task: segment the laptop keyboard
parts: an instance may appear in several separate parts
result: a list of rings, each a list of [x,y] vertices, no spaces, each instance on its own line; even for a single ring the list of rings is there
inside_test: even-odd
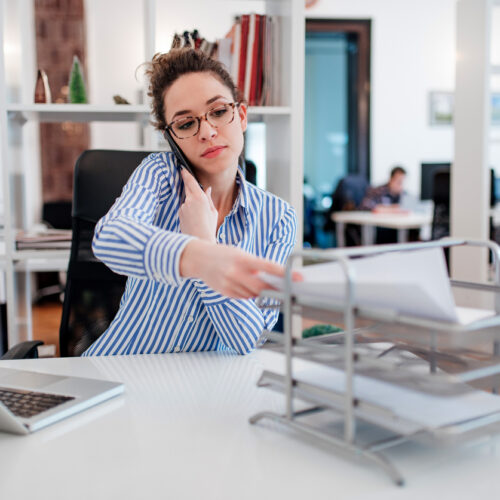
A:
[[[0,401],[16,416],[24,418],[30,418],[70,400],[76,399],[74,397],[19,390],[8,389],[0,388]]]

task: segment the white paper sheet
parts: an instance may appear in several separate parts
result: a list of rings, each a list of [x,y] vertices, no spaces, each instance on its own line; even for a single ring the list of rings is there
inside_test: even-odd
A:
[[[388,253],[371,257],[352,259],[350,263],[354,272],[355,294],[355,306],[379,307],[396,311],[401,314],[441,321],[463,324],[495,314],[489,310],[475,315],[467,313],[464,307],[459,317],[454,301],[443,252],[441,247],[408,252]],[[305,281],[292,284],[294,293],[323,299],[344,300],[346,292],[346,278],[341,266],[335,262],[306,266],[298,270],[302,275]],[[284,290],[284,280],[268,275],[262,275],[264,279],[279,290]]]
[[[418,426],[434,428],[454,424],[494,413],[500,411],[500,396],[472,389],[464,384],[464,394],[449,396],[438,396],[411,390],[406,387],[394,385],[380,380],[359,375],[354,375],[354,395],[361,400],[379,405],[390,410],[396,415],[417,425],[416,430]],[[293,362],[293,375],[295,379],[343,394],[345,390],[345,374],[342,370],[295,358]],[[264,360],[264,367],[278,373],[284,374],[283,354],[279,353],[266,353]]]
[[[355,376],[354,383],[354,392],[356,396],[365,401],[381,405],[389,409],[402,418],[415,422],[426,427],[439,427],[456,423],[500,411],[500,396],[477,390],[473,390],[458,396],[440,397],[411,390],[374,379],[361,376]],[[345,386],[345,374],[341,370],[312,364],[298,360],[294,360],[294,376],[298,379],[313,383],[328,389],[332,389],[342,393]]]

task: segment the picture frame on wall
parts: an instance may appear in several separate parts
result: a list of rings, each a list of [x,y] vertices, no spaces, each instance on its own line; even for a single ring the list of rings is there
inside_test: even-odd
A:
[[[454,101],[454,93],[447,91],[431,91],[429,94],[429,121],[431,126],[451,126],[453,123]],[[491,93],[491,126],[500,126],[500,93]]]
[[[492,94],[491,103],[491,124],[494,126],[500,126],[500,93],[494,93]]]
[[[431,91],[429,94],[429,103],[430,125],[434,126],[445,125],[452,125],[453,121],[454,100],[454,96],[453,92],[443,91]]]

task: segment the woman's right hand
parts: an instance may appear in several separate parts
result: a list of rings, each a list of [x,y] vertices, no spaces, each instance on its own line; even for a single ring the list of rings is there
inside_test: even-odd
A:
[[[184,168],[181,171],[181,175],[184,182],[185,192],[185,199],[179,210],[180,229],[182,233],[191,235],[212,242],[216,242],[216,234],[218,213],[211,199],[211,189],[210,187],[204,192],[194,177]]]
[[[190,241],[186,246],[181,256],[180,265],[180,275],[187,278],[198,278],[202,280],[210,287],[225,296],[240,299],[246,299],[258,296],[262,290],[271,288],[269,284],[258,277],[259,272],[264,272],[280,277],[284,276],[285,271],[284,267],[274,262],[254,256],[237,248],[225,245],[216,245],[199,239]]]

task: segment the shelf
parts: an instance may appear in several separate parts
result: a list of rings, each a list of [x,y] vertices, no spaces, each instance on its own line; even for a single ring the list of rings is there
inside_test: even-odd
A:
[[[70,253],[70,250],[65,249],[55,250],[24,250],[14,252],[13,259],[15,262],[15,270],[18,271],[32,272],[49,271],[67,271]]]
[[[32,272],[55,271],[67,271],[70,253],[70,249],[47,250],[26,250],[14,252],[12,259],[14,263],[14,267],[15,271]],[[0,249],[0,271],[6,270],[7,257],[5,253],[5,247],[2,241],[2,246]]]
[[[250,114],[275,115],[285,115],[290,114],[291,110],[289,107],[283,106],[254,106],[248,108],[249,115]]]
[[[106,106],[89,104],[9,104],[6,108],[10,119],[23,124],[27,121],[52,122],[77,122],[106,121],[115,122],[119,121],[130,122],[136,121],[148,123],[151,111],[147,105],[110,105]],[[290,107],[274,106],[259,107],[249,107],[248,113],[251,120],[266,116],[288,116],[291,112]]]
[[[148,107],[144,105],[114,105],[104,106],[88,104],[11,104],[7,106],[7,111],[10,119],[23,123],[28,120],[33,120],[43,122],[63,122],[67,121],[76,122],[105,121],[140,121],[147,120],[149,113]]]

